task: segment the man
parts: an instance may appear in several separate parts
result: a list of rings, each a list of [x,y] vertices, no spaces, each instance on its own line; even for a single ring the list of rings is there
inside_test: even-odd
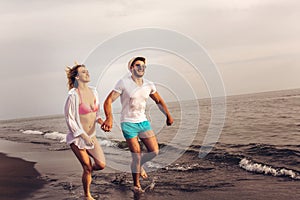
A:
[[[147,178],[147,175],[145,171],[142,167],[144,163],[154,158],[159,153],[159,149],[156,136],[151,127],[150,123],[147,119],[145,113],[146,101],[149,96],[155,101],[159,108],[164,114],[166,117],[166,123],[169,127],[173,123],[173,119],[169,112],[165,103],[156,90],[154,83],[143,78],[146,67],[146,59],[143,57],[133,57],[128,64],[128,69],[130,70],[131,74],[119,80],[115,87],[107,97],[104,103],[104,110],[106,118],[101,127],[106,132],[111,130],[113,122],[113,120],[111,104],[120,96],[121,98],[122,109],[121,114],[121,127],[122,131],[132,155],[132,159],[131,168],[134,185],[134,192],[143,192],[141,187],[139,177]],[[138,137],[143,142],[149,152],[141,155],[141,149],[138,141]]]

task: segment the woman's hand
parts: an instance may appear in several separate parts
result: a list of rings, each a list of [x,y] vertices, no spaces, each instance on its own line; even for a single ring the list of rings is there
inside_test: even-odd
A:
[[[103,122],[102,118],[98,118],[97,123],[99,123],[101,126],[103,123]]]
[[[93,146],[94,145],[94,141],[92,137],[91,139],[87,134],[81,134],[80,136],[82,137],[84,141],[87,146]]]

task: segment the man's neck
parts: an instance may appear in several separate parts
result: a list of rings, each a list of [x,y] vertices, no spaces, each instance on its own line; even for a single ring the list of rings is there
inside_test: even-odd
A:
[[[139,86],[143,85],[143,78],[141,77],[139,78],[133,75],[131,77],[134,82]]]

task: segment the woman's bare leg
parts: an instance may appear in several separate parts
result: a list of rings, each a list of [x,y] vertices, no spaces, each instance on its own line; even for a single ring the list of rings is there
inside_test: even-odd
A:
[[[70,145],[72,150],[78,159],[81,164],[83,168],[82,181],[84,191],[86,199],[88,200],[92,200],[95,199],[91,196],[90,191],[90,185],[92,180],[92,176],[91,176],[93,168],[92,165],[92,163],[89,156],[87,151],[84,149],[80,149],[74,144],[72,144]]]
[[[94,137],[94,148],[92,149],[87,149],[88,154],[93,158],[94,162],[94,164],[92,166],[93,170],[102,170],[104,169],[106,165],[105,161],[105,157],[102,149],[95,135]]]

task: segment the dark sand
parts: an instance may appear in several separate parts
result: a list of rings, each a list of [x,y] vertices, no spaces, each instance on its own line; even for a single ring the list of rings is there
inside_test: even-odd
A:
[[[108,168],[100,172],[95,172],[93,176],[93,180],[91,188],[92,195],[97,199],[108,199],[112,200],[125,199],[154,199],[161,200],[170,199],[174,200],[187,199],[221,199],[219,200],[228,199],[234,200],[247,199],[267,199],[278,200],[285,199],[294,200],[299,199],[298,189],[299,181],[287,182],[285,178],[279,179],[276,177],[268,177],[258,174],[253,174],[245,171],[243,177],[236,177],[233,170],[230,166],[221,166],[215,170],[205,170],[198,172],[188,174],[190,182],[188,185],[182,183],[182,176],[188,176],[183,172],[169,171],[161,170],[150,172],[148,176],[157,178],[156,185],[153,191],[149,191],[139,196],[135,196],[131,190],[131,175]],[[55,151],[50,151],[42,144],[12,142],[7,140],[0,140],[0,151],[8,155],[0,154],[1,158],[0,172],[1,176],[0,195],[0,200],[21,199],[40,199],[51,200],[55,199],[60,200],[83,199],[82,192],[81,177],[82,169],[71,150]],[[125,182],[121,183],[114,181],[119,176],[126,176]],[[150,180],[143,182],[144,186],[150,183]],[[208,178],[214,176],[214,182]],[[186,162],[183,160],[178,160],[178,162]]]
[[[40,177],[39,172],[34,168],[35,162],[29,162],[19,158],[8,157],[4,154],[0,153],[0,158],[1,162],[0,169],[0,199],[11,200],[22,199],[30,197],[37,190],[43,187],[46,182],[38,177]]]

